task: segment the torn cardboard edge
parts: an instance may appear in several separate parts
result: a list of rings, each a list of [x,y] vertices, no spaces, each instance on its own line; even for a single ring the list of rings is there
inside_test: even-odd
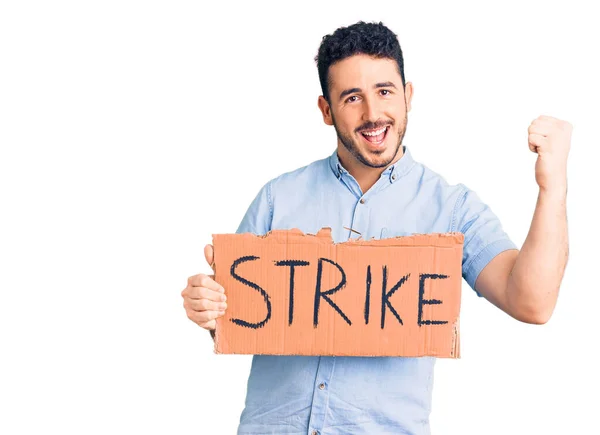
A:
[[[430,356],[460,358],[459,318],[462,277],[462,247],[465,236],[461,233],[439,233],[415,234],[384,239],[333,241],[330,228],[326,227],[314,234],[306,234],[298,229],[269,231],[265,236],[251,233],[213,235],[215,270],[215,280],[224,286],[228,299],[228,308],[224,317],[217,319],[215,338],[215,352],[221,354],[376,356]]]

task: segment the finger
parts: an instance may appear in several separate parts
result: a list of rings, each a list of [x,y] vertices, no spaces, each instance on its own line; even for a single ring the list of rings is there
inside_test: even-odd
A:
[[[541,115],[537,118],[541,120],[552,121],[558,121],[558,119],[554,117],[547,115]]]
[[[544,115],[540,115],[531,122],[553,122],[558,121],[558,119],[550,116]]]
[[[529,134],[528,138],[528,142],[533,145],[539,146],[543,146],[547,143],[547,139],[545,136],[537,134]]]
[[[204,250],[205,258],[210,267],[214,270],[214,250],[212,245],[209,244],[205,246]]]
[[[213,301],[206,299],[188,299],[184,301],[184,306],[186,310],[190,309],[196,311],[222,311],[226,310],[227,306],[227,302],[219,302]]]
[[[201,274],[188,278],[188,287],[204,287],[219,292],[224,293],[224,290],[222,286],[213,280],[212,276]]]
[[[192,310],[186,310],[188,318],[198,324],[204,324],[210,321],[218,318],[224,315],[226,313],[223,311],[202,311],[200,312]]]
[[[538,123],[534,123],[529,126],[528,131],[529,134],[535,134],[543,136],[548,136],[550,130],[550,126],[548,124]]]
[[[199,324],[199,326],[207,330],[211,331],[216,329],[216,323],[215,319],[210,321],[203,324]]]
[[[536,134],[530,134],[528,138],[528,141],[529,147],[532,152],[536,152],[538,151],[538,147],[543,147],[546,143],[546,139],[544,136]]]
[[[206,299],[217,302],[225,302],[227,299],[226,294],[203,287],[190,287],[188,291],[184,295],[184,299],[188,298],[196,300],[201,299]]]

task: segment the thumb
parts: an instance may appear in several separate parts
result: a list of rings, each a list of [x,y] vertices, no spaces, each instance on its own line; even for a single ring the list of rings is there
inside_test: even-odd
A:
[[[213,247],[211,244],[207,244],[204,249],[204,252],[205,258],[207,262],[214,271],[214,252]]]

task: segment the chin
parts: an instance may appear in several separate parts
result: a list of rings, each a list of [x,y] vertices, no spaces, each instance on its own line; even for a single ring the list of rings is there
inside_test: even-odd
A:
[[[366,152],[362,154],[362,158],[372,166],[375,167],[384,167],[388,165],[392,161],[394,157],[392,153],[382,153]]]

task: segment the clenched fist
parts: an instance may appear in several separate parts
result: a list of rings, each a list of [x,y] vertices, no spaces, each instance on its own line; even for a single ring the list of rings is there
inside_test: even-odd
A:
[[[216,328],[216,319],[224,315],[227,305],[223,287],[213,280],[214,275],[199,274],[188,278],[188,286],[182,291],[183,303],[188,318],[203,328],[212,331]],[[212,268],[213,263],[213,249],[212,245],[206,245],[204,251],[206,260]]]
[[[571,136],[573,127],[569,122],[548,116],[542,115],[535,119],[528,128],[528,141],[530,150],[538,154],[535,169],[535,175],[536,181],[540,189],[566,192],[567,184],[567,178],[566,174],[567,166],[567,159],[570,148]]]

